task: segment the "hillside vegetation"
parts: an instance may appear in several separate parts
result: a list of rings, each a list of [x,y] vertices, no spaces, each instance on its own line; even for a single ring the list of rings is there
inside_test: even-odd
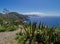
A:
[[[0,19],[9,21],[12,20],[26,20],[27,18],[27,16],[20,14],[16,12],[10,12],[7,14],[0,13]]]
[[[28,16],[23,15],[16,12],[7,12],[9,13],[5,12],[7,13],[2,14],[4,13],[0,13],[0,32],[5,31],[12,31],[18,29],[18,25],[22,25],[25,20],[26,20]]]

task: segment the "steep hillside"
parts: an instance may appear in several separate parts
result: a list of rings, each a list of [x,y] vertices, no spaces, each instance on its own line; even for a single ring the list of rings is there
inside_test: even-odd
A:
[[[7,21],[14,20],[19,20],[17,21],[22,20],[23,20],[23,21],[27,19],[29,17],[24,15],[23,15],[16,12],[10,12],[7,14],[0,13],[0,19],[7,20]]]

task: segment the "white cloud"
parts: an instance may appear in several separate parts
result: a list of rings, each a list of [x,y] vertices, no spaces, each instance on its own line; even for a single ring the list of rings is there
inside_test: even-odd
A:
[[[51,12],[46,12],[48,13],[42,12],[21,12],[21,14],[26,15],[36,15],[44,17],[45,16],[60,16],[60,13],[53,12],[55,13]]]
[[[45,14],[46,13],[38,12],[24,12],[26,13],[22,13],[20,14],[29,15],[35,15],[44,16]]]

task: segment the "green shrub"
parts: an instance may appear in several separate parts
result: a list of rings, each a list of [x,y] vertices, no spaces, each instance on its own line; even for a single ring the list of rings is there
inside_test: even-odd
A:
[[[2,32],[6,31],[5,27],[4,26],[0,26],[0,32]]]
[[[41,25],[38,26],[36,26],[36,23],[32,23],[30,22],[30,24],[24,24],[24,27],[23,27],[24,29],[23,30],[25,30],[24,35],[23,34],[21,36],[20,33],[19,34],[18,38],[17,38],[19,42],[21,43],[21,41],[24,42],[24,44],[26,44],[27,41],[29,41],[29,43],[28,44],[33,44],[33,42],[37,42],[38,44],[56,44],[57,43],[57,44],[60,44],[60,28],[59,27],[56,27],[56,28],[55,27],[46,27],[46,26],[44,26],[42,23]],[[24,37],[24,36],[26,36]],[[23,39],[23,38],[25,38]],[[24,40],[24,39],[26,39]],[[23,44],[23,43],[22,43]],[[35,44],[35,43],[34,44]]]
[[[0,32],[9,31],[13,31],[18,29],[18,26],[14,25],[10,25],[12,26],[0,26]]]
[[[7,27],[7,31],[13,31],[18,29],[18,26],[12,25],[14,26],[11,26]]]

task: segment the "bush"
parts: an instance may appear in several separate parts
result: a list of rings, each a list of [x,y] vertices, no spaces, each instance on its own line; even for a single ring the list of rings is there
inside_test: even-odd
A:
[[[33,23],[32,25],[30,21],[30,25],[29,24],[24,24],[24,27],[23,28],[24,28],[25,32],[24,32],[24,35],[23,34],[22,35],[19,35],[17,39],[18,39],[18,41],[21,43],[21,41],[24,42],[24,44],[27,44],[27,42],[29,42],[28,44],[32,44],[34,42],[34,44],[35,44],[35,42],[37,42],[37,44],[56,44],[57,43],[57,44],[60,44],[60,28],[59,27],[56,27],[56,28],[55,27],[47,27],[42,24],[42,26],[40,25],[39,26],[36,26],[36,23]],[[23,37],[26,39],[24,40]],[[24,36],[25,36],[25,37]],[[21,38],[22,38],[22,39]]]
[[[0,26],[0,32],[9,31],[13,31],[18,29],[18,26],[14,25],[10,26],[6,26],[8,27],[4,26]]]
[[[0,32],[2,32],[6,31],[5,27],[4,26],[0,26]]]
[[[7,27],[7,31],[13,31],[18,29],[18,26],[12,25],[14,26],[11,26]]]

